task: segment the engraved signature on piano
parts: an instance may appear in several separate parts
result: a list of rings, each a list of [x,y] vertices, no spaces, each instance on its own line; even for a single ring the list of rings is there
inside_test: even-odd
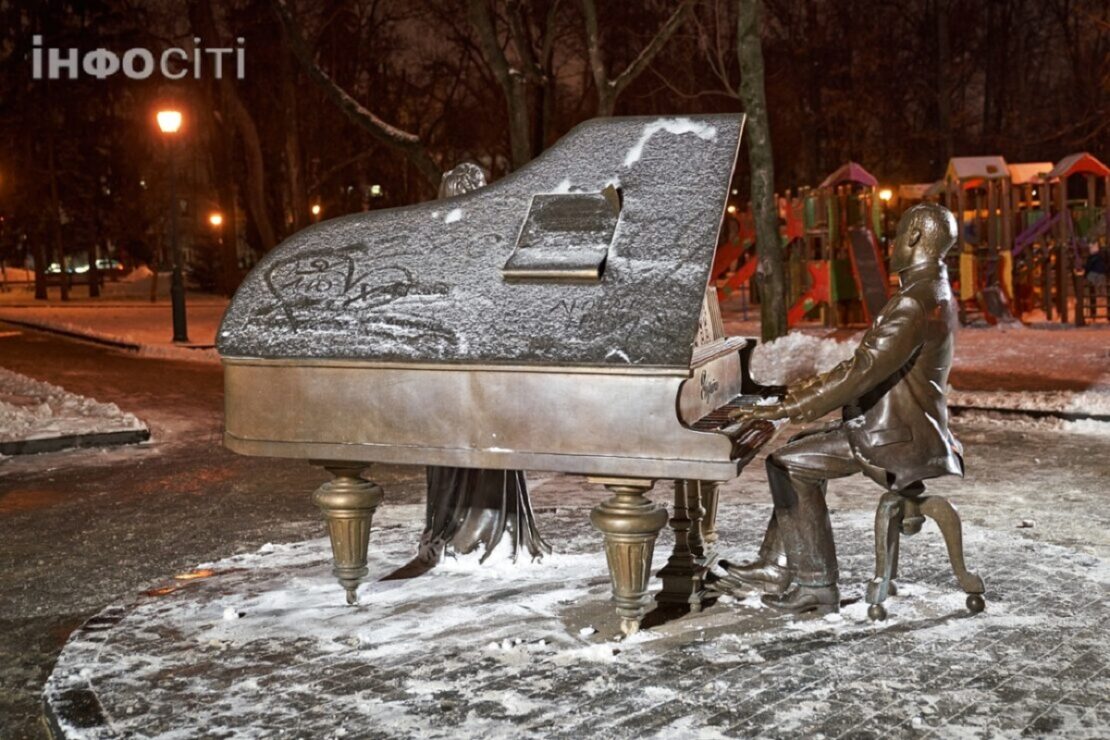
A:
[[[454,347],[459,344],[455,331],[439,322],[434,316],[422,315],[420,307],[397,304],[404,298],[425,296],[431,299],[448,295],[449,286],[441,283],[420,283],[410,270],[396,263],[401,256],[395,253],[367,256],[365,246],[354,245],[338,249],[313,250],[274,262],[264,274],[265,282],[287,322],[294,331],[306,328],[329,331],[347,331],[354,329],[361,335],[407,347]]]
[[[700,389],[699,394],[703,401],[708,402],[712,397],[715,392],[719,389],[720,385],[719,381],[715,379],[710,380],[708,376],[707,370],[703,369],[700,373],[699,380]]]

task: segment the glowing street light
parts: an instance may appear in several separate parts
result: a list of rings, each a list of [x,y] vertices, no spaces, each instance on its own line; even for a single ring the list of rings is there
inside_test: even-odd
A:
[[[312,204],[311,209],[311,214],[315,217],[319,216],[322,210],[320,204]]]
[[[156,117],[158,126],[162,133],[170,134],[174,134],[178,132],[181,126],[183,118],[180,111],[172,110],[162,110],[157,112]]]
[[[209,224],[213,227],[220,227],[223,223],[223,215],[218,212],[212,212],[208,217]]]
[[[170,217],[171,246],[173,257],[173,268],[171,284],[171,295],[173,330],[173,342],[188,343],[185,302],[185,289],[182,265],[182,256],[177,234],[177,218],[178,204],[176,194],[176,171],[175,142],[183,121],[183,117],[180,111],[169,109],[158,111],[155,116],[159,130],[167,136],[170,174]]]
[[[884,202],[888,202],[893,198],[893,193],[891,189],[887,188],[884,188],[879,191],[879,199]]]
[[[735,214],[737,211],[737,207],[734,205],[728,205],[726,210],[730,214]]]

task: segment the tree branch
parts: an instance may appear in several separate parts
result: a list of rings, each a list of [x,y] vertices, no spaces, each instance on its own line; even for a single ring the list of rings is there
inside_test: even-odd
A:
[[[598,114],[604,116],[612,115],[618,97],[649,65],[685,20],[687,14],[693,6],[693,0],[684,0],[627,68],[614,78],[610,79],[601,49],[596,5],[594,0],[581,0],[585,28],[590,69],[592,73],[598,97]]]
[[[380,142],[401,152],[429,183],[437,188],[443,172],[428,154],[419,136],[396,127],[379,118],[336,83],[315,61],[309,48],[299,31],[285,0],[271,0],[271,4],[281,24],[294,55],[308,75],[319,84],[325,93],[351,121],[365,130]]]
[[[620,94],[654,59],[685,20],[686,16],[692,7],[694,0],[684,0],[681,4],[659,30],[649,43],[623,72],[611,82],[616,95]]]

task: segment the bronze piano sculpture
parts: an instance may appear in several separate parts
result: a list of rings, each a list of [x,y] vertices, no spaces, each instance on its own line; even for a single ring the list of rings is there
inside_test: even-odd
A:
[[[334,555],[334,572],[352,603],[366,567],[372,515],[384,494],[361,474],[372,462],[586,474],[613,494],[593,510],[590,520],[603,535],[621,629],[635,632],[650,603],[648,588],[655,539],[668,520],[667,509],[644,496],[660,478],[676,480],[676,551],[660,574],[665,585],[659,599],[698,607],[712,519],[716,484],[735,477],[776,430],[767,420],[731,422],[730,411],[765,394],[745,374],[752,340],[723,337],[707,283],[744,121],[739,114],[681,118],[610,118],[584,122],[534,162],[492,185],[453,198],[334,219],[296,233],[266,257],[245,280],[227,310],[217,339],[225,370],[226,446],[241,454],[309,459],[335,476],[313,496],[326,518]]]

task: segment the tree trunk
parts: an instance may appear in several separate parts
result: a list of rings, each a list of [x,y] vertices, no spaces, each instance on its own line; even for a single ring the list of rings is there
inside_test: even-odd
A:
[[[505,98],[509,129],[509,142],[513,169],[518,169],[532,160],[532,126],[526,75],[510,66],[500,43],[487,0],[470,0],[468,7],[469,19],[477,35],[478,45],[498,82]]]
[[[283,103],[285,119],[285,150],[286,170],[289,192],[289,203],[292,213],[292,231],[298,231],[308,224],[308,205],[303,182],[302,160],[297,113],[297,99],[292,70],[288,56],[284,56],[282,66],[283,77],[282,81]]]
[[[60,285],[61,301],[69,301],[69,276],[66,269],[64,242],[62,231],[62,215],[57,183],[54,139],[52,133],[47,142],[48,156],[48,168],[50,188],[54,248],[58,257],[60,269]]]
[[[747,116],[746,129],[750,166],[751,192],[759,265],[756,277],[760,284],[762,337],[765,342],[787,334],[784,250],[779,237],[778,218],[774,195],[773,157],[764,89],[764,66],[762,54],[760,21],[762,0],[740,0],[738,16],[738,55],[741,71],[740,97]]]
[[[277,239],[267,204],[265,192],[266,182],[265,166],[258,131],[252,117],[229,83],[220,85],[227,107],[243,144],[247,170],[245,199],[248,211],[259,235],[263,252],[268,252],[276,246]]]
[[[954,152],[954,139],[951,121],[951,88],[947,71],[951,63],[949,27],[948,0],[936,0],[937,59],[935,67],[937,71],[936,85],[937,95],[938,129],[941,133],[940,166],[946,167]]]
[[[236,92],[234,78],[227,73],[217,82],[225,126],[234,126],[243,144],[246,167],[245,199],[248,213],[259,236],[262,250],[268,253],[277,243],[277,238],[266,201],[265,191],[266,183],[265,165],[262,153],[259,135],[253,119]],[[195,0],[190,5],[190,18],[194,32],[208,44],[216,44],[219,36],[210,0]],[[235,249],[234,235],[230,244],[225,243],[221,249]],[[221,260],[226,268],[228,257],[226,253]],[[234,209],[233,201],[222,205]],[[225,219],[225,224],[235,219]]]

